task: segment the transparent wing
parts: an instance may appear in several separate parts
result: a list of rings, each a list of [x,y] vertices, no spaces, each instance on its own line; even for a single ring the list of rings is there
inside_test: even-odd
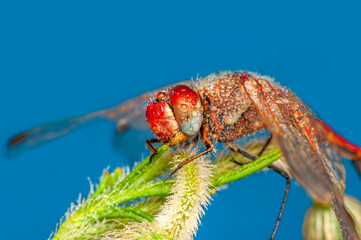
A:
[[[297,126],[301,131],[303,135],[311,144],[313,149],[318,156],[332,181],[338,191],[343,193],[346,182],[346,175],[342,159],[340,152],[335,143],[328,138],[328,134],[320,129],[321,124],[315,124],[318,123],[323,122],[308,106],[293,93],[287,89],[276,83],[270,83],[272,89],[277,95],[276,101],[280,109],[285,116],[289,114],[288,119],[294,120]]]
[[[284,151],[290,154],[287,160],[296,175],[298,175],[300,183],[304,182],[306,190],[309,191],[312,197],[314,191],[312,189],[316,187],[314,178],[320,176],[318,183],[324,186],[329,185],[329,179],[336,186],[339,192],[343,192],[345,183],[345,171],[340,157],[334,148],[332,143],[324,136],[315,131],[313,122],[310,117],[315,118],[311,109],[305,104],[292,92],[276,83],[271,82],[261,79],[251,79],[245,83],[246,91],[272,133],[278,135],[278,139],[279,143],[284,145]],[[320,175],[319,171],[324,172],[325,176]],[[304,160],[298,161],[292,160],[299,158]],[[320,189],[316,189],[315,196]],[[316,175],[312,177],[307,175]]]
[[[276,83],[271,82],[261,79],[251,78],[245,81],[244,86],[248,95],[256,107],[266,125],[276,139],[293,174],[296,179],[310,195],[313,200],[320,204],[332,204],[342,230],[343,237],[351,236],[355,239],[359,239],[353,222],[346,210],[343,203],[343,192],[345,185],[345,177],[344,168],[340,158],[330,142],[323,136],[318,134],[314,129],[313,123],[309,117],[314,117],[312,110],[290,91]]]
[[[332,145],[333,149],[336,149],[338,153],[339,153],[343,156],[351,160],[354,164],[360,176],[361,176],[361,149],[358,145],[353,144],[346,139],[331,128],[328,124],[321,120],[317,118],[310,118],[313,127],[317,133],[318,136],[322,136],[323,139],[327,139],[329,144],[329,142],[333,143],[327,145]]]
[[[145,107],[150,98],[154,97],[162,88],[170,88],[179,84],[192,84],[191,80],[176,83],[157,89],[145,93],[137,97],[135,97],[113,107],[87,114],[83,116],[48,124],[42,125],[20,133],[11,138],[8,143],[7,150],[7,155],[12,157],[32,148],[48,142],[79,128],[107,121],[116,121],[118,130],[120,132],[130,127],[137,128],[143,128],[145,124]]]

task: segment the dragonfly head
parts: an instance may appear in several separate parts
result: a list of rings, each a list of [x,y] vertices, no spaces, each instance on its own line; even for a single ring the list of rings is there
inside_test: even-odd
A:
[[[146,118],[153,133],[164,143],[171,145],[175,145],[186,142],[190,138],[200,130],[202,123],[203,111],[201,102],[197,92],[185,85],[178,85],[171,89],[159,92],[154,101],[148,104],[146,112]]]

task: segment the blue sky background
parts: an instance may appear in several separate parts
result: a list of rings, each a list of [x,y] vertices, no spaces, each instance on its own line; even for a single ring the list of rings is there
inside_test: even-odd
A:
[[[0,108],[2,115],[0,122],[0,144],[3,149],[8,137],[15,133],[37,125],[80,115],[114,105],[148,90],[174,82],[226,69],[246,69],[275,77],[277,81],[290,88],[310,105],[335,129],[354,143],[361,145],[360,108],[361,18],[359,1],[305,1],[203,1],[181,1],[177,2],[139,1],[124,3],[117,1],[5,1],[0,2]],[[126,152],[117,150],[114,146],[115,124],[100,124],[74,133],[11,160],[0,155],[0,200],[1,212],[0,225],[1,239],[46,239],[72,202],[78,198],[79,193],[86,195],[89,190],[88,176],[95,182],[105,168],[133,164]],[[203,219],[196,239],[268,239],[272,231],[281,202],[285,181],[274,172],[256,174],[234,184],[230,184],[228,189],[217,194]],[[311,202],[301,187],[293,182],[285,213],[276,239],[301,239],[301,228],[304,214]],[[347,192],[361,199],[361,181],[348,161],[346,165],[348,177]],[[138,140],[132,147],[133,159],[139,160],[148,153],[143,142],[148,135],[138,134]]]

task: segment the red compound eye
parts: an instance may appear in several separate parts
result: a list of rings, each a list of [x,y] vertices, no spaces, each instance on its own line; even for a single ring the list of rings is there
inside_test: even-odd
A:
[[[170,103],[173,108],[176,120],[182,131],[185,135],[191,136],[198,132],[201,126],[202,122],[202,108],[199,96],[194,90],[187,86],[183,85],[178,85],[171,90],[169,94],[169,99]]]
[[[192,89],[187,86],[183,85],[178,85],[171,90],[169,96],[170,103],[173,107],[174,106],[178,104],[185,104],[190,106],[188,107],[196,106],[199,99],[199,97],[197,93]]]
[[[178,125],[173,112],[170,106],[164,101],[160,101],[156,103],[152,102],[148,104],[146,112],[146,118],[150,127],[152,131],[162,142],[166,142],[170,140],[178,130]]]

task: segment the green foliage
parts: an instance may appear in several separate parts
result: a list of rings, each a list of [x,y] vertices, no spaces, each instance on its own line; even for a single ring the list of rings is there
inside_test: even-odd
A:
[[[83,200],[78,206],[71,207],[56,233],[51,238],[55,240],[60,239],[192,239],[196,231],[205,207],[209,204],[210,195],[216,191],[217,187],[243,178],[268,166],[281,157],[281,152],[277,149],[265,155],[253,162],[240,166],[230,161],[231,158],[241,162],[247,162],[238,154],[226,154],[213,164],[206,157],[202,157],[188,164],[177,172],[175,179],[170,179],[164,182],[161,178],[179,163],[193,154],[197,149],[192,147],[180,153],[173,152],[168,146],[164,145],[158,148],[158,153],[150,164],[149,157],[138,165],[128,174],[126,170],[118,168],[112,173],[105,171],[95,192],[90,194],[87,200]]]

